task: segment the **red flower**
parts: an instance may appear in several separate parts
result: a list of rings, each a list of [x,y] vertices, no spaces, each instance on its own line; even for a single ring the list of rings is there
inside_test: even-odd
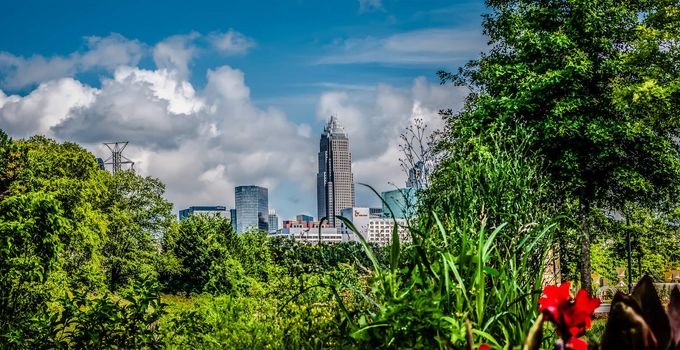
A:
[[[573,302],[568,304],[569,306],[564,310],[563,315],[564,323],[568,328],[569,332],[574,338],[585,334],[585,330],[591,328],[592,319],[591,318],[594,311],[600,304],[600,300],[597,298],[590,298],[586,290],[580,290]]]
[[[488,344],[484,343],[483,343],[479,345],[478,350],[491,350],[491,348]]]
[[[561,310],[572,297],[570,293],[570,282],[566,282],[559,286],[552,285],[548,285],[544,287],[543,294],[539,300],[540,307],[539,308],[539,312],[543,312],[544,316],[556,323],[558,322]]]
[[[544,288],[543,294],[539,300],[539,311],[543,313],[544,317],[555,324],[557,328],[557,333],[562,337],[567,349],[578,350],[587,350],[587,343],[578,337],[583,335],[587,329],[591,327],[592,320],[591,318],[594,311],[600,304],[599,298],[590,298],[586,290],[580,290],[574,299],[569,290],[570,282],[566,282],[560,286],[549,285]]]

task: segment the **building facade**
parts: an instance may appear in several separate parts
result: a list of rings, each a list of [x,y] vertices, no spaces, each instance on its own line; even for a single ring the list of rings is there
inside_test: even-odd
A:
[[[304,214],[301,214],[296,216],[296,220],[302,222],[309,222],[307,223],[314,221],[314,219],[312,216]]]
[[[179,220],[181,221],[192,215],[197,213],[209,215],[221,216],[226,214],[226,207],[222,206],[193,206],[179,211]]]
[[[277,230],[276,236],[286,237],[298,241],[314,244],[318,244],[319,240],[324,243],[341,243],[343,239],[342,235],[337,228],[325,227],[317,228],[289,227],[285,227],[278,231]]]
[[[384,199],[382,210],[382,217],[391,218],[393,213],[395,219],[404,219],[410,217],[415,213],[416,196],[415,198],[416,188],[404,188],[402,189],[398,189],[382,192],[380,196]]]
[[[320,150],[318,154],[317,195],[318,219],[326,217],[331,227],[336,227],[336,220],[335,216],[340,215],[341,209],[354,207],[355,199],[355,194],[353,176],[351,169],[352,161],[348,136],[344,129],[335,116],[331,116],[320,139]]]
[[[425,165],[422,161],[418,161],[409,171],[408,179],[406,183],[406,187],[409,188],[422,189],[426,187],[426,176],[428,175],[426,172]]]
[[[231,224],[234,230],[238,229],[237,228],[237,222],[236,209],[232,208],[231,210],[230,208],[230,216]]]
[[[276,232],[279,228],[279,218],[274,209],[270,209],[269,211],[268,220],[268,232]]]
[[[236,217],[237,220],[236,229],[238,233],[242,233],[252,229],[258,229],[268,231],[268,192],[267,188],[250,185],[248,186],[239,186],[235,188],[235,195]]]
[[[411,238],[404,219],[395,219],[370,217],[370,208],[346,208],[341,211],[341,215],[351,221],[357,230],[364,238],[367,242],[385,245],[391,244],[395,220],[398,227],[397,231],[401,242],[411,242]],[[342,222],[338,227],[344,241],[357,241],[358,239],[355,233],[351,230]]]

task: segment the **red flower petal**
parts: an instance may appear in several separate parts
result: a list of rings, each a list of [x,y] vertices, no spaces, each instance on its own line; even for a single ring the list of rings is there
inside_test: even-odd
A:
[[[557,323],[560,318],[560,311],[572,297],[570,293],[570,282],[566,282],[559,286],[549,285],[544,287],[543,294],[539,300],[539,311],[544,313],[549,320]]]
[[[574,337],[573,337],[567,342],[566,347],[567,349],[576,350],[586,350],[588,349],[588,345],[586,341],[582,339]]]
[[[479,345],[478,350],[491,350],[491,348],[488,344],[484,343],[483,343]]]

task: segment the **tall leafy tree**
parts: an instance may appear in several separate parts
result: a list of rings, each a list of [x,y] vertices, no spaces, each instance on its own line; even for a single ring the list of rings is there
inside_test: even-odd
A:
[[[0,347],[4,348],[21,341],[33,331],[30,320],[38,313],[46,308],[45,302],[49,300],[51,291],[48,281],[55,285],[55,277],[61,268],[63,246],[59,238],[64,234],[65,224],[59,204],[51,195],[38,192],[6,197],[0,201],[0,311]]]
[[[160,180],[150,177],[143,177],[131,171],[121,171],[107,178],[110,196],[105,204],[105,211],[108,215],[108,233],[103,252],[105,258],[104,262],[109,288],[113,291],[122,285],[126,285],[134,279],[140,280],[146,275],[155,273],[155,265],[158,256],[159,240],[163,233],[171,227],[175,218],[172,212],[172,204],[163,197],[165,186]]]
[[[523,128],[529,130],[528,143],[545,158],[552,178],[564,190],[562,199],[576,201],[581,219],[581,280],[583,287],[590,289],[590,213],[599,208],[619,210],[628,202],[655,203],[674,195],[680,176],[680,154],[677,142],[680,126],[677,110],[679,105],[680,59],[678,44],[680,5],[677,0],[486,0],[490,13],[484,16],[484,33],[488,36],[490,48],[479,60],[471,61],[456,74],[440,72],[441,81],[470,86],[472,92],[463,111],[448,118],[452,140],[486,133],[493,130]]]
[[[178,228],[168,231],[162,238],[164,254],[167,262],[174,264],[174,269],[169,269],[161,276],[167,290],[175,292],[181,291],[188,292],[205,292],[220,293],[234,291],[242,281],[244,272],[240,263],[232,257],[229,247],[239,243],[232,240],[238,239],[228,219],[220,217],[213,217],[205,215],[193,215],[181,221]]]
[[[27,140],[13,141],[17,148],[15,152],[19,154],[25,153],[25,158],[17,168],[19,172],[13,175],[8,190],[3,194],[8,198],[24,194],[39,193],[55,199],[61,212],[64,228],[60,233],[59,240],[64,247],[61,257],[63,261],[63,268],[70,282],[78,286],[100,287],[104,281],[102,266],[102,248],[106,238],[108,221],[103,210],[104,202],[108,195],[108,188],[105,180],[108,174],[99,170],[93,155],[74,143],[58,143],[42,136],[35,136]]]

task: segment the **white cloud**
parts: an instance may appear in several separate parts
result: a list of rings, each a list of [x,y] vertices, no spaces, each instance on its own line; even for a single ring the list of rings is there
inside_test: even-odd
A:
[[[144,44],[136,40],[130,40],[119,34],[114,33],[106,37],[91,36],[86,38],[88,49],[85,53],[79,56],[79,63],[82,70],[87,70],[98,67],[111,71],[120,66],[125,65],[130,65],[134,66],[138,64],[144,54],[146,49]]]
[[[130,141],[125,155],[136,162],[136,168],[141,174],[159,177],[166,185],[168,198],[176,204],[176,208],[204,204],[233,205],[233,187],[244,184],[269,186],[273,207],[287,200],[289,193],[313,193],[309,187],[315,180],[315,140],[310,137],[310,125],[293,123],[279,109],[259,109],[250,101],[250,93],[242,71],[226,66],[207,71],[207,83],[205,89],[199,91],[173,71],[164,69],[148,70],[132,67],[118,67],[111,78],[103,78],[100,88],[89,87],[69,77],[44,83],[26,96],[7,95],[0,90],[0,127],[14,137],[26,137],[40,132],[54,138],[79,142],[99,156],[106,158],[107,154],[101,143],[115,141]],[[293,187],[285,189],[279,187],[284,183]]]
[[[305,101],[316,104],[316,121],[294,122],[278,109],[258,107],[253,101],[243,72],[228,65],[206,71],[206,86],[198,89],[188,81],[188,68],[200,42],[199,33],[166,39],[153,48],[158,68],[145,70],[134,65],[142,54],[120,36],[88,39],[88,52],[78,53],[78,68],[61,67],[58,61],[75,60],[70,56],[55,58],[38,58],[45,61],[37,65],[30,80],[41,83],[23,97],[0,90],[0,127],[14,137],[25,137],[38,133],[59,139],[79,142],[98,156],[106,158],[107,153],[101,142],[130,141],[125,156],[134,160],[139,174],[159,177],[166,185],[168,199],[175,203],[176,209],[192,205],[211,204],[233,206],[233,186],[248,184],[268,186],[270,191],[270,205],[284,215],[294,215],[297,210],[314,212],[319,126],[333,113],[345,124],[350,137],[356,181],[369,183],[381,190],[390,189],[389,182],[402,186],[405,178],[399,166],[399,134],[414,117],[421,117],[434,128],[441,122],[437,113],[440,108],[459,108],[466,91],[430,83],[424,78],[415,79],[408,87],[396,87],[383,84],[359,86],[329,82],[322,85],[328,92],[316,96],[304,95]],[[89,86],[74,79],[60,76],[86,66],[111,70],[98,87]],[[358,205],[377,205],[377,198],[357,188]],[[28,70],[28,61],[5,54],[3,61]],[[56,77],[43,81],[49,75],[41,70],[55,59]]]
[[[469,30],[439,29],[424,29],[415,31],[396,34],[385,37],[374,37],[352,38],[337,41],[328,48],[331,53],[320,58],[317,63],[322,64],[382,63],[387,64],[412,65],[423,64],[450,64],[457,61],[468,60],[475,57],[486,48],[485,41],[479,29]]]
[[[75,52],[65,56],[44,57],[38,54],[27,58],[13,55],[5,52],[0,52],[0,73],[3,77],[2,82],[3,86],[10,89],[16,89],[59,78],[72,76],[78,72],[96,69],[112,70],[119,65],[138,65],[144,51],[144,45],[135,40],[130,40],[118,34],[112,34],[103,38],[94,36],[86,38],[88,50],[83,53]]]
[[[17,56],[7,52],[0,52],[0,86],[5,89],[16,90],[65,77],[73,77],[82,72],[95,71],[113,72],[121,66],[137,66],[142,58],[150,54],[157,68],[175,72],[180,79],[189,79],[191,62],[201,53],[210,50],[227,55],[242,55],[247,53],[249,49],[255,46],[255,41],[230,28],[226,33],[213,33],[207,36],[197,32],[192,32],[188,34],[171,36],[162,40],[151,47],[137,40],[132,40],[116,33],[103,37],[94,36],[84,37],[85,49],[64,55],[45,56],[35,55],[28,57]]]
[[[198,49],[195,44],[195,40],[201,36],[198,32],[193,32],[187,35],[175,35],[167,38],[155,45],[153,49],[153,59],[157,68],[177,71],[179,77],[185,79],[189,77],[189,64],[196,54]]]
[[[96,98],[96,90],[70,78],[65,78],[40,84],[36,89],[26,96],[22,97],[15,95],[6,96],[4,92],[0,94],[0,128],[9,132],[16,137],[26,137],[36,134],[43,134],[47,136],[54,136],[52,132],[51,127],[67,119],[72,111],[91,105]]]
[[[232,29],[230,29],[225,33],[213,33],[208,36],[208,40],[216,50],[224,54],[231,55],[238,55],[247,53],[249,49],[255,46],[255,41]]]

